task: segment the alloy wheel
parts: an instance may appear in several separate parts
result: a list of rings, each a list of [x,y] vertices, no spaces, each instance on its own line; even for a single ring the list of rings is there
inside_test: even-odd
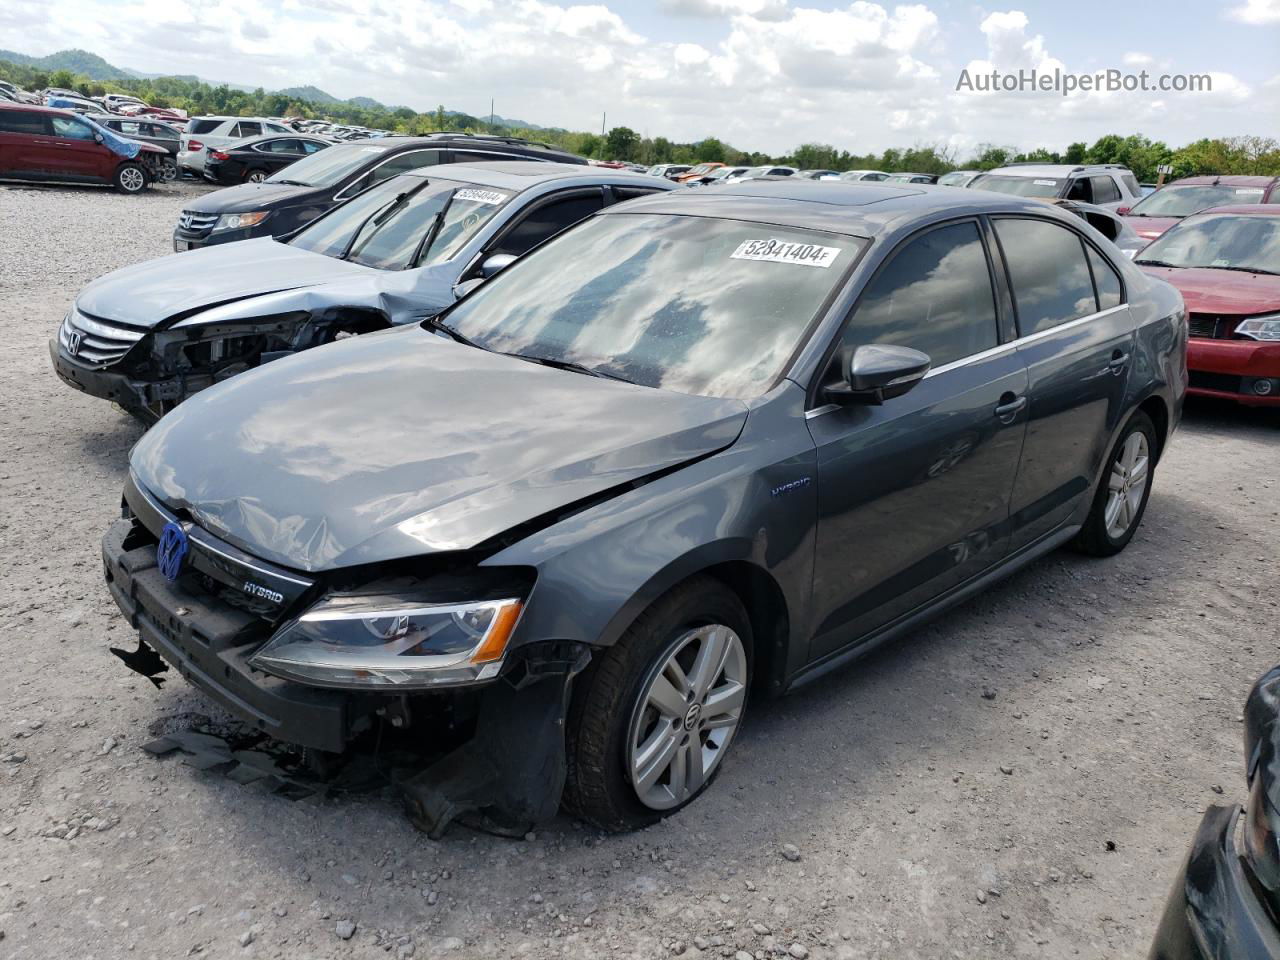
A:
[[[266,179],[266,175],[260,171],[253,171],[248,176],[248,181],[254,183],[258,183],[262,182]]]
[[[747,657],[739,634],[723,624],[713,624],[686,631],[669,646],[643,684],[629,729],[627,769],[638,798],[647,807],[657,810],[672,809],[690,798],[706,783],[721,760],[739,724],[746,696]]]
[[[142,190],[145,185],[145,177],[141,170],[132,167],[121,170],[120,177],[120,181],[122,188],[128,192],[136,192]]]
[[[1104,515],[1108,536],[1117,540],[1126,533],[1139,513],[1149,478],[1149,445],[1144,432],[1135,430],[1126,440],[1113,462],[1108,481],[1108,495]]]

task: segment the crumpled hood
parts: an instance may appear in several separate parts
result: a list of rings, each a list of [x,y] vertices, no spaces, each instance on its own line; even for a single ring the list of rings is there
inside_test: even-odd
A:
[[[1240,315],[1252,315],[1280,311],[1280,276],[1207,268],[1171,268],[1143,266],[1144,272],[1169,282],[1181,292],[1189,313]]]
[[[287,289],[292,289],[358,276],[378,276],[383,272],[300,249],[265,237],[216,245],[179,254],[172,254],[113,271],[87,285],[76,300],[76,306],[85,313],[138,326],[153,327],[177,313]]]
[[[213,191],[190,202],[184,208],[193,212],[211,214],[244,213],[260,209],[265,205],[271,205],[273,209],[293,199],[305,200],[314,196],[318,192],[315,187],[265,182],[247,183]]]
[[[260,558],[295,569],[317,571],[441,551],[468,549],[519,524],[628,482],[722,449],[737,439],[748,413],[743,401],[689,396],[554,369],[459,344],[414,327],[337,342],[266,365],[196,395],[159,421],[135,446],[130,463],[139,482],[173,509],[187,509],[204,528]]]

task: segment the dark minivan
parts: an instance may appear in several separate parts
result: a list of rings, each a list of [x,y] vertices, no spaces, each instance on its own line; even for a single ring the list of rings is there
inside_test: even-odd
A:
[[[131,450],[125,513],[103,538],[108,589],[144,643],[244,721],[279,739],[330,752],[393,727],[440,757],[405,785],[414,818],[434,832],[460,811],[478,808],[512,828],[566,808],[607,830],[633,828],[669,815],[695,798],[724,766],[752,694],[782,694],[844,665],[1065,543],[1101,557],[1122,551],[1140,525],[1158,462],[1179,419],[1187,379],[1185,307],[1176,289],[1143,273],[1084,221],[1040,202],[985,192],[790,179],[653,195],[610,206],[531,251],[436,318],[389,332],[353,337],[276,361],[197,394],[160,420]]]
[[[392,176],[433,164],[524,160],[584,164],[587,160],[546,145],[521,139],[460,134],[433,134],[421,137],[385,137],[339,144],[301,159],[258,183],[246,183],[199,197],[183,210],[173,236],[173,247],[178,251],[262,236],[281,237],[293,232],[339,203]]]

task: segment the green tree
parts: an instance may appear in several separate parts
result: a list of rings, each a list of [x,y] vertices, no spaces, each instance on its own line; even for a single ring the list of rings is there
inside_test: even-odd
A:
[[[47,86],[68,89],[72,88],[75,83],[75,77],[69,70],[63,69],[53,71],[49,76]]]
[[[1064,163],[1080,165],[1084,163],[1087,150],[1087,145],[1082,142],[1074,142],[1069,144],[1063,158]]]
[[[639,134],[624,125],[610,129],[605,140],[605,152],[608,159],[613,160],[629,161],[634,159],[636,150],[640,141]]]
[[[693,150],[694,158],[699,162],[725,162],[726,151],[724,145],[718,138],[708,137],[696,144]]]

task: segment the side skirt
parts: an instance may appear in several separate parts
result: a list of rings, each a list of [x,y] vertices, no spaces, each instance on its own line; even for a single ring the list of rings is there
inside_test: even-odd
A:
[[[790,679],[783,692],[788,693],[869,654],[884,644],[919,626],[1010,575],[1069,541],[1081,529],[1081,524],[1073,524],[1050,532],[971,580],[957,586],[947,593],[888,624],[871,634],[803,668]]]

